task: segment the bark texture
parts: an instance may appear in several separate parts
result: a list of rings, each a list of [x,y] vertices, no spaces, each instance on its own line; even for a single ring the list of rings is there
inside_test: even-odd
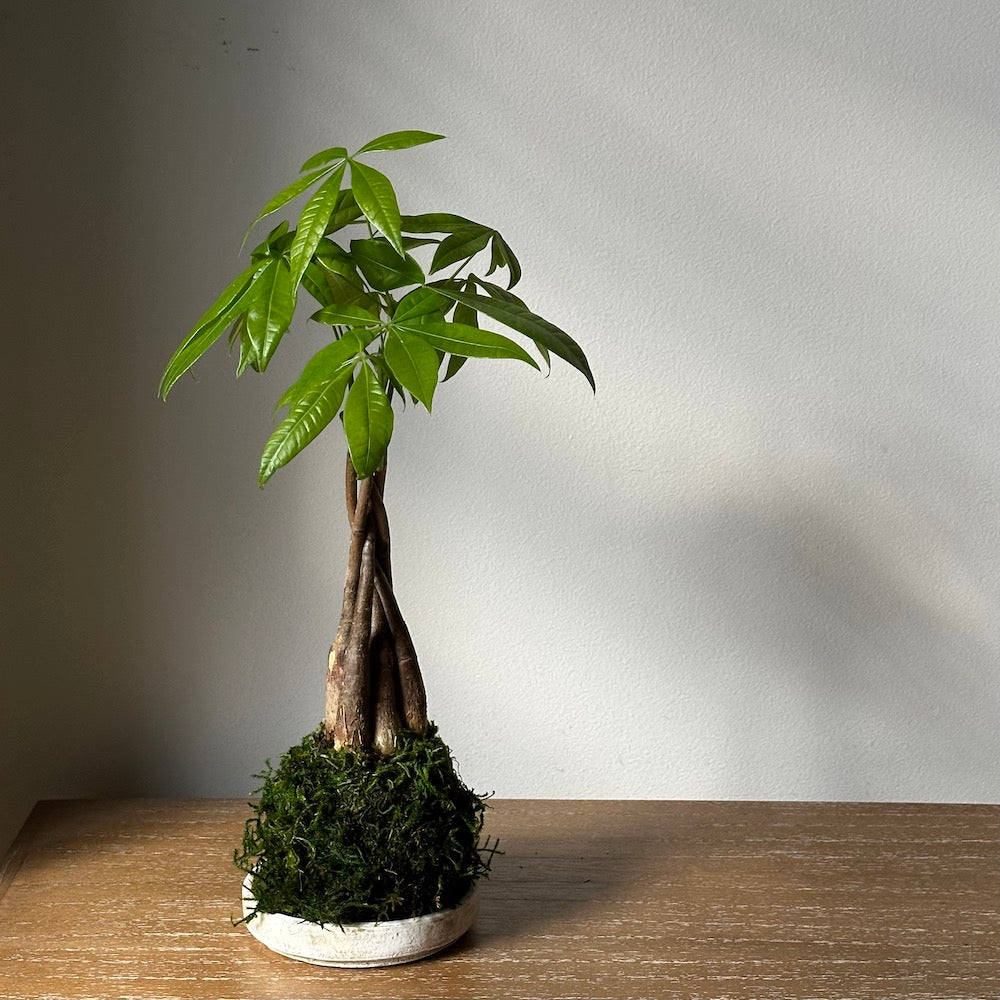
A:
[[[334,746],[374,749],[386,756],[394,751],[397,732],[404,728],[423,733],[428,725],[425,691],[413,643],[398,606],[392,587],[389,526],[383,499],[385,469],[359,482],[348,456],[345,478],[345,501],[351,533],[340,623],[329,655],[326,686],[325,732]]]

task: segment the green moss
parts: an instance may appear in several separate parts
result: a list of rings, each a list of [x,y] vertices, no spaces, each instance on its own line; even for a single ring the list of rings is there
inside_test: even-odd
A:
[[[466,787],[455,770],[449,751],[433,725],[426,734],[400,733],[396,754],[388,757],[332,748],[317,729],[283,755],[276,769],[267,763],[253,816],[246,823],[242,851],[236,850],[235,863],[242,871],[254,871],[254,890],[260,912],[283,912],[322,924],[395,919],[420,915],[455,905],[487,870],[496,846],[479,845],[486,800]]]

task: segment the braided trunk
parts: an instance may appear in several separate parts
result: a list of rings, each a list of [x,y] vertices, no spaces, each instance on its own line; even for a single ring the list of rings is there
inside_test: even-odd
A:
[[[423,733],[428,727],[425,691],[413,644],[393,593],[388,522],[383,500],[385,469],[359,482],[349,456],[346,465],[346,504],[351,533],[341,618],[328,661],[324,726],[327,738],[334,746],[376,750],[386,756],[395,750],[396,734],[403,728]]]

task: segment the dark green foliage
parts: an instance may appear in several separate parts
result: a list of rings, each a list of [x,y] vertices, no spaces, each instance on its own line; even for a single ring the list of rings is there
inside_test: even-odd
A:
[[[496,847],[479,846],[486,801],[465,786],[456,772],[448,749],[432,725],[426,734],[400,733],[396,752],[389,757],[353,750],[335,750],[318,730],[284,753],[277,769],[267,765],[254,816],[246,822],[242,852],[236,851],[235,864],[244,871],[254,871],[254,890],[260,912],[280,912],[323,923],[378,921],[416,916],[456,905],[488,867]]]
[[[401,216],[394,187],[388,177],[358,158],[379,151],[406,149],[443,138],[435,133],[411,130],[386,134],[365,144],[352,156],[344,146],[331,147],[306,160],[300,176],[265,205],[251,227],[315,187],[294,227],[283,221],[252,251],[250,264],[201,318],[167,364],[159,388],[162,397],[228,329],[230,351],[239,345],[238,373],[265,371],[293,321],[301,285],[323,308],[311,318],[329,326],[332,344],[350,335],[348,357],[316,354],[278,404],[290,408],[266,443],[258,475],[261,486],[340,416],[358,478],[368,478],[381,468],[393,432],[392,401],[411,397],[430,411],[435,387],[455,375],[469,358],[512,359],[540,366],[522,346],[503,335],[480,327],[480,314],[527,338],[548,366],[553,354],[566,361],[595,385],[585,353],[568,334],[533,312],[511,290],[521,278],[521,265],[497,230],[449,212]],[[485,280],[499,270],[507,271],[507,288]],[[375,419],[352,419],[352,415],[373,407]],[[471,269],[488,264],[484,278]]]

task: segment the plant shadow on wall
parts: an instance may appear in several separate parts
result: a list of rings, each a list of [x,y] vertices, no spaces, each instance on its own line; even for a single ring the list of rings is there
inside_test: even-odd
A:
[[[992,769],[993,710],[996,700],[996,655],[984,631],[984,604],[956,554],[920,517],[869,490],[817,473],[806,490],[775,476],[759,476],[770,485],[743,490],[692,517],[692,522],[670,532],[671,559],[687,567],[689,613],[711,623],[732,659],[746,664],[742,677],[715,678],[720,688],[740,687],[739,709],[725,720],[729,737],[724,764],[739,785],[785,795],[790,781],[810,793],[832,798],[906,797],[949,794],[972,795]],[[776,745],[773,729],[760,720],[783,713],[801,754],[789,765],[788,745]],[[777,774],[782,762],[792,773]]]

